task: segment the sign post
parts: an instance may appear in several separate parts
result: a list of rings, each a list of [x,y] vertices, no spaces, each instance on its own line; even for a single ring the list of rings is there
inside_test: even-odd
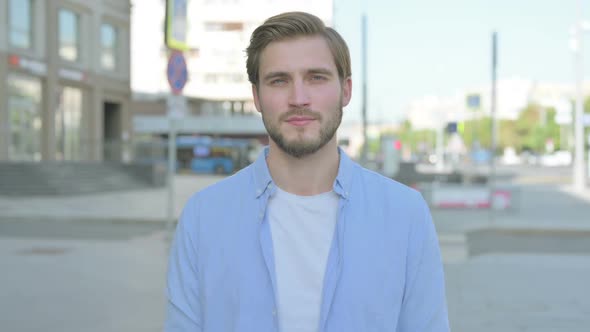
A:
[[[168,145],[168,177],[167,222],[167,229],[173,225],[175,220],[174,182],[174,177],[177,168],[176,145],[177,128],[176,127],[176,120],[183,117],[186,113],[186,98],[182,95],[182,91],[188,79],[188,73],[185,58],[181,52],[176,50],[171,52],[168,63],[167,70],[167,76],[171,89],[172,94],[168,97],[167,104],[167,111],[169,122]]]
[[[495,159],[497,140],[496,102],[497,94],[497,73],[498,59],[497,54],[498,42],[497,31],[492,33],[492,65],[491,72],[492,76],[491,89],[491,107],[490,111],[491,119],[491,138],[490,169],[488,182],[489,184],[489,191],[490,209],[489,220],[491,224],[494,220],[494,207],[499,205],[494,203],[495,195],[494,197],[495,185],[495,176],[496,170]]]
[[[477,146],[476,144],[477,140],[478,132],[477,134],[476,120],[480,114],[477,114],[480,108],[481,102],[481,98],[479,94],[471,94],[467,96],[467,106],[471,113],[471,150],[473,152]]]

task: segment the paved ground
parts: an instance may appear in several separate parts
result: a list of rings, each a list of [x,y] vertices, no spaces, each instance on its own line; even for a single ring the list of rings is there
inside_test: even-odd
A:
[[[122,225],[82,226],[72,232],[67,224],[55,223],[53,234],[47,238],[42,235],[44,228],[28,227],[36,225],[32,222],[21,230],[17,227],[3,228],[0,240],[0,260],[3,266],[0,283],[5,286],[0,297],[0,318],[1,330],[20,332],[39,331],[160,331],[162,326],[167,242],[163,232],[150,230],[141,225],[132,225],[113,236]],[[453,331],[515,331],[586,331],[590,323],[590,285],[590,257],[589,253],[569,254],[494,253],[500,248],[513,245],[519,240],[505,239],[500,243],[487,242],[486,252],[455,262],[445,263],[449,310]]]
[[[39,331],[160,331],[162,327],[164,299],[163,295],[168,238],[163,226],[166,196],[163,190],[144,191],[74,197],[21,199],[0,199],[0,282],[3,286],[0,298],[0,330],[20,332]],[[548,331],[589,331],[590,324],[590,199],[586,194],[572,193],[564,183],[528,180],[521,188],[521,200],[517,210],[505,212],[450,210],[434,210],[433,215],[440,236],[445,266],[450,317],[453,331]],[[176,180],[178,209],[196,188],[218,180],[213,178],[179,176]],[[525,172],[521,178],[531,179],[532,175]]]
[[[0,298],[0,330],[16,332],[50,331],[61,332],[88,331],[96,332],[115,331],[161,331],[163,322],[166,243],[161,234],[155,234],[125,240],[99,239],[44,239],[40,237],[5,237],[0,240],[0,258],[2,269],[0,282],[3,286]]]
[[[92,220],[103,220],[107,222],[150,222],[163,223],[167,217],[167,200],[168,196],[166,188],[158,188],[116,192],[92,194],[76,196],[0,197],[0,219],[14,219],[73,220],[77,221]],[[174,209],[175,215],[179,216],[183,206],[189,197],[198,190],[218,181],[223,177],[216,176],[201,176],[179,175],[175,179]]]
[[[589,331],[590,323],[590,284],[590,255],[489,254],[472,258],[460,264],[445,264],[450,321],[453,331],[504,332],[530,331],[539,332],[584,332]]]

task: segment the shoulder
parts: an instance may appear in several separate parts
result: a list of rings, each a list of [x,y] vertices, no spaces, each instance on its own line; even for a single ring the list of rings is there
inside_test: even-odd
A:
[[[413,247],[422,247],[425,242],[436,241],[436,233],[429,206],[419,191],[372,171],[358,166],[355,184],[358,190],[354,190],[356,205],[368,215],[373,214],[384,219],[390,230],[394,231],[398,234],[406,234],[408,241],[408,246],[413,248],[409,251],[410,256],[421,250]]]
[[[425,203],[421,193],[417,190],[392,179],[384,176],[376,172],[367,169],[357,164],[356,163],[355,172],[356,176],[353,186],[366,194],[373,196],[374,199],[382,200],[386,200],[390,202],[402,202],[406,206],[411,206],[422,205]]]
[[[380,224],[378,220],[382,220],[382,226],[400,234],[405,234],[416,233],[424,235],[425,227],[430,227],[431,221],[430,210],[425,200],[420,192],[414,189],[382,175],[367,169],[363,168],[359,165],[355,171],[355,174],[350,195],[351,202],[355,210],[362,211],[362,215],[367,216],[372,216],[373,222]]]
[[[252,164],[232,175],[202,189],[192,195],[187,202],[187,208],[200,206],[202,208],[219,206],[219,204],[227,204],[231,202],[233,197],[241,197],[253,191]]]

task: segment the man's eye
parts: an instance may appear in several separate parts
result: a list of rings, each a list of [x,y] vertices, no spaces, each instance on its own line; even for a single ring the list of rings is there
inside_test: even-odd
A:
[[[324,76],[320,75],[314,75],[310,78],[314,81],[322,81],[326,79]]]
[[[271,85],[281,85],[286,83],[286,80],[284,79],[275,79],[270,82]]]

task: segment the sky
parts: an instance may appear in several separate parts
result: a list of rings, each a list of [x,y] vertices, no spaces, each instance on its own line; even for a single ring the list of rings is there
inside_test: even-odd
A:
[[[585,20],[590,19],[590,0],[583,0],[583,15],[579,15],[578,0],[356,0],[334,0],[334,25],[348,43],[351,52],[353,79],[353,100],[345,111],[344,122],[360,120],[362,95],[361,38],[361,13],[366,12],[368,24],[367,54],[368,122],[382,121],[391,122],[402,120],[410,102],[428,95],[449,96],[461,90],[491,83],[491,38],[493,30],[498,32],[498,79],[520,78],[553,83],[571,83],[574,78],[573,54],[570,48],[570,29],[580,17]],[[586,50],[584,76],[590,78],[590,31],[585,34]]]

